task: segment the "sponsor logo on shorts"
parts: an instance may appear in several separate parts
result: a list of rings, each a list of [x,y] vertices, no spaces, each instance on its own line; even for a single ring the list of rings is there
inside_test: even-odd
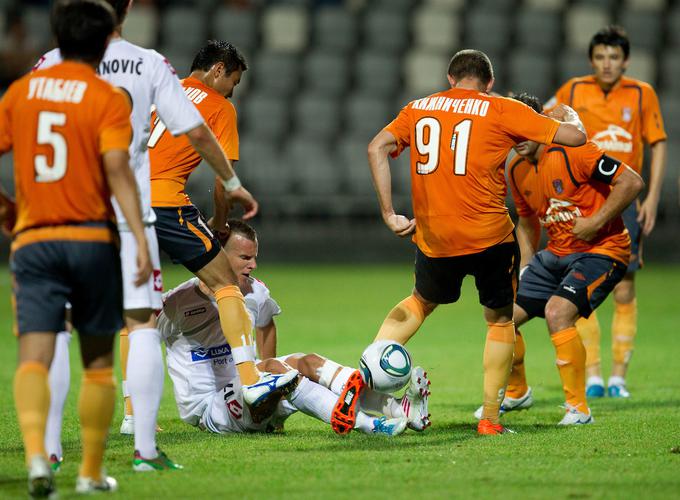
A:
[[[163,286],[162,277],[160,269],[154,269],[153,272],[153,281],[154,291],[158,292],[162,292],[163,290]]]
[[[569,285],[565,285],[564,287],[563,285],[563,289],[575,295],[576,293],[576,289],[573,287]]]
[[[184,314],[185,317],[189,317],[205,313],[208,310],[204,307],[197,307],[199,308],[192,309],[188,311],[185,311]]]
[[[212,347],[207,348],[203,347],[191,350],[191,358],[192,362],[197,362],[219,358],[226,356],[231,355],[231,348],[229,344],[223,344],[223,345]]]
[[[586,279],[583,273],[577,271],[573,273],[573,277],[576,279],[583,281],[587,280]]]

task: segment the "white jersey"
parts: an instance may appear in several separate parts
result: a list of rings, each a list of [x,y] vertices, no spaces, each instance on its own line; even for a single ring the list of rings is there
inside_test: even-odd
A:
[[[173,381],[175,396],[181,419],[195,426],[216,391],[222,390],[237,378],[237,373],[231,352],[231,347],[226,341],[221,329],[217,305],[213,298],[206,295],[200,290],[198,278],[192,278],[165,294],[163,308],[158,318],[158,329],[166,344],[167,350],[166,359],[169,373]],[[245,305],[252,324],[256,327],[263,327],[271,323],[272,319],[282,311],[265,285],[252,277],[250,283],[251,290],[245,294]]]
[[[140,194],[143,220],[147,224],[151,224],[156,220],[151,205],[150,180],[150,162],[146,144],[149,138],[151,109],[153,105],[170,132],[175,136],[180,135],[204,123],[200,113],[187,97],[174,69],[162,55],[155,51],[137,46],[121,38],[114,38],[108,46],[102,61],[97,70],[99,76],[113,85],[124,90],[132,100],[131,120],[133,135],[129,150],[131,168],[135,176]],[[54,49],[41,57],[33,69],[43,69],[63,62],[59,49]],[[114,199],[114,206],[120,230],[128,230],[121,210]]]

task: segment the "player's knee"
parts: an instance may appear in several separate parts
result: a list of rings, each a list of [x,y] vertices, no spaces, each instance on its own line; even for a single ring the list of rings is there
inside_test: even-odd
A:
[[[564,301],[558,301],[550,299],[546,305],[544,310],[546,322],[551,332],[558,331],[568,327],[572,322],[573,312],[569,310]]]
[[[411,298],[411,304],[416,307],[424,318],[431,314],[438,305],[437,303],[431,302],[422,297],[418,291],[414,289]]]
[[[261,370],[267,372],[275,374],[280,374],[289,371],[289,367],[280,361],[276,359],[271,358],[262,361],[258,366]]]
[[[326,360],[326,359],[317,354],[313,353],[302,356],[298,361],[298,370],[302,374],[309,378],[313,378],[318,370],[322,367]]]
[[[618,303],[622,303],[626,304],[632,302],[635,298],[635,289],[634,282],[631,275],[627,275],[622,281],[618,283],[614,289],[613,296],[614,294],[614,300]]]

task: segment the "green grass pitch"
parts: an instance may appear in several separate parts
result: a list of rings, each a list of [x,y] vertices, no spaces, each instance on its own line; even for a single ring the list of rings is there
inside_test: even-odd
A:
[[[225,496],[240,498],[614,498],[680,498],[680,305],[680,267],[651,266],[638,276],[640,322],[636,351],[629,376],[630,401],[603,399],[590,402],[597,423],[589,427],[561,429],[554,426],[561,416],[562,392],[545,326],[538,318],[523,329],[527,345],[527,373],[537,401],[533,409],[504,417],[505,424],[518,434],[486,438],[477,437],[472,413],[481,400],[483,350],[485,327],[472,282],[467,279],[461,302],[436,310],[408,346],[416,363],[426,366],[432,381],[431,409],[433,426],[422,434],[410,432],[391,440],[351,433],[348,437],[335,436],[329,427],[300,414],[287,421],[285,434],[220,436],[203,433],[180,422],[177,415],[168,378],[160,414],[159,445],[186,468],[182,472],[141,474],[131,472],[132,439],[117,433],[123,406],[118,404],[106,457],[107,470],[120,481],[120,498],[191,498]],[[318,352],[346,364],[356,365],[362,349],[369,343],[387,311],[407,294],[413,282],[410,266],[299,266],[265,265],[255,274],[266,283],[285,312],[276,320],[279,328],[279,352]],[[16,341],[12,338],[8,270],[3,267],[0,271],[0,329],[5,339],[0,355],[0,457],[0,498],[26,497],[22,447],[12,399],[12,378],[16,363]],[[71,345],[72,385],[65,416],[64,443],[65,464],[57,480],[62,499],[71,497],[80,454],[76,409],[80,367],[75,338]],[[606,374],[610,364],[609,331],[612,304],[608,300],[599,311],[603,326],[603,362]],[[189,275],[177,266],[165,266],[166,286],[175,286]]]

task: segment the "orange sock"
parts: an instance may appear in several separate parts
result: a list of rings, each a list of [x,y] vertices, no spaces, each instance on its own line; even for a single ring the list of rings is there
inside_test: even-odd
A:
[[[46,456],[44,444],[46,424],[50,405],[50,395],[48,379],[48,369],[44,364],[34,361],[28,361],[20,364],[16,371],[14,381],[14,398],[20,427],[24,443],[26,463],[36,455]]]
[[[571,327],[552,334],[551,339],[556,351],[556,361],[562,382],[567,404],[576,407],[580,412],[589,412],[585,394],[585,370],[586,352],[576,327]]]
[[[387,339],[397,341],[404,346],[419,328],[429,313],[427,313],[423,303],[412,294],[403,300],[390,311],[381,326],[375,340],[380,340]]]
[[[127,328],[123,328],[119,333],[119,352],[121,368],[124,400],[124,414],[127,416],[132,416],[133,414],[131,399],[127,391],[127,366],[129,350],[129,333]]]
[[[499,424],[499,409],[505,395],[505,391],[512,366],[515,337],[514,323],[511,321],[506,323],[489,323],[483,359],[484,373],[484,398],[482,419],[488,420],[495,424]]]
[[[524,360],[525,354],[525,344],[522,336],[519,330],[516,330],[516,335],[515,339],[513,363],[511,372],[509,376],[506,392],[506,396],[513,398],[519,398],[525,395],[528,390],[528,386],[526,380]]]
[[[612,324],[612,346],[613,360],[615,364],[626,365],[628,364],[633,353],[634,341],[637,331],[637,304],[635,299],[631,302],[626,304],[615,302],[615,309]]]
[[[255,366],[254,348],[251,331],[252,326],[244,304],[244,298],[239,288],[234,285],[221,288],[214,293],[218,306],[220,321],[224,336],[232,349],[232,353],[242,384],[249,385],[256,383],[259,378],[259,373]]]
[[[579,318],[575,325],[581,337],[584,346],[586,350],[586,367],[588,368],[600,365],[601,361],[600,354],[601,331],[598,319],[595,311],[587,318]]]
[[[81,425],[83,456],[79,476],[100,480],[104,453],[115,404],[115,386],[112,368],[103,368],[101,369],[85,369],[82,381],[78,406]]]

